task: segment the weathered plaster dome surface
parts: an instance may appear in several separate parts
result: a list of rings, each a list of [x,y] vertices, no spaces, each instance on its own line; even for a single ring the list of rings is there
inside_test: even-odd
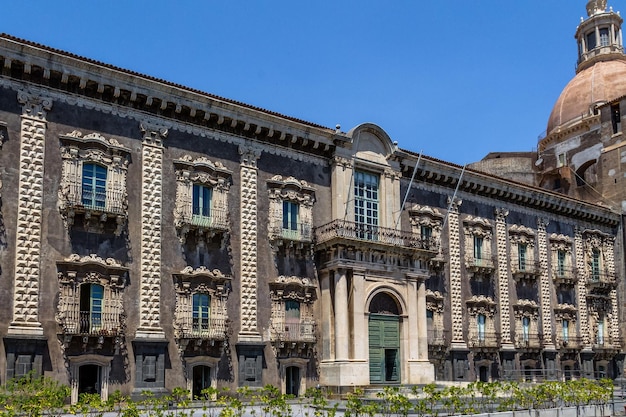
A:
[[[547,127],[547,133],[551,134],[552,130],[588,113],[592,104],[605,102],[626,95],[626,61],[620,60],[601,61],[579,72],[565,87],[552,110]]]

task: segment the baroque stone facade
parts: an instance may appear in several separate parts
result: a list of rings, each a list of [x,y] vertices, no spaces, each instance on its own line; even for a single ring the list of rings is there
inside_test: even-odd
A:
[[[307,387],[321,385],[344,391],[356,386],[506,379],[561,379],[623,375],[623,243],[622,214],[605,207],[532,184],[526,185],[401,149],[378,125],[366,123],[345,132],[339,127],[331,129],[125,71],[4,35],[0,39],[0,114],[2,189],[0,212],[0,336],[0,383],[34,369],[71,385],[73,402],[81,392],[97,391],[105,399],[113,389],[136,395],[147,389],[157,394],[185,386],[196,397],[205,387],[277,385],[285,393],[301,395]]]

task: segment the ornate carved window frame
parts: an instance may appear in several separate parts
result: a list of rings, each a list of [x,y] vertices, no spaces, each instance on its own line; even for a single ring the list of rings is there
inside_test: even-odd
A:
[[[316,287],[308,278],[293,276],[279,276],[269,284],[272,303],[270,319],[270,338],[276,349],[287,348],[288,352],[293,348],[297,348],[299,353],[303,348],[312,347],[316,340],[315,331],[315,324],[313,305],[316,298]],[[285,328],[285,303],[290,300],[298,301],[300,304],[300,326],[305,326],[300,333],[300,339],[290,344],[285,344],[284,336]]]
[[[488,219],[477,217],[469,216],[463,220],[465,263],[466,269],[471,273],[493,273],[495,266],[492,250],[493,226]],[[479,259],[475,259],[474,254],[474,247],[475,237],[481,237],[483,241],[481,252],[482,257]]]
[[[556,282],[571,285],[577,282],[578,278],[573,253],[573,242],[571,237],[562,234],[552,233],[549,237],[549,241],[551,257],[551,270],[553,278]],[[560,250],[565,253],[565,257],[563,271],[559,271],[559,263],[558,258]]]
[[[228,296],[230,292],[230,283],[233,277],[224,274],[217,269],[210,270],[203,266],[196,269],[189,266],[178,273],[173,274],[174,285],[176,292],[176,302],[174,324],[174,331],[180,352],[184,352],[190,340],[195,339],[199,345],[206,341],[212,345],[216,342],[223,342],[226,337],[228,316],[226,307]],[[210,308],[209,327],[207,333],[195,334],[192,328],[193,306],[193,294],[208,294],[210,298]]]
[[[101,346],[103,342],[103,337],[123,337],[125,333],[125,316],[123,298],[123,292],[128,282],[128,274],[129,268],[124,266],[117,260],[110,258],[104,259],[95,255],[82,256],[74,254],[64,260],[57,262],[58,275],[60,290],[57,306],[56,320],[61,327],[61,332],[64,336],[65,348],[69,345],[72,337],[81,335],[85,337],[94,336],[99,336],[97,343]],[[84,333],[81,328],[81,292],[80,287],[84,284],[100,284],[104,289],[102,312],[103,321],[102,328],[96,335],[91,332]],[[120,343],[118,338],[116,345]]]
[[[422,226],[429,227],[432,232],[428,246],[429,247],[439,247],[439,252],[436,257],[431,260],[430,265],[436,268],[441,269],[445,261],[441,252],[442,249],[440,244],[442,228],[444,216],[438,208],[416,204],[409,210],[409,218],[411,223],[412,231],[414,235],[422,237],[421,228]]]
[[[313,234],[313,206],[315,202],[315,189],[309,185],[306,181],[297,179],[291,176],[284,179],[281,175],[276,175],[267,181],[270,205],[269,212],[269,227],[268,234],[270,241],[277,242],[289,241],[312,242]],[[295,234],[290,232],[286,233],[283,229],[283,201],[295,202],[299,206],[298,221],[298,229]]]
[[[598,249],[600,256],[600,275],[608,280],[615,281],[615,273],[613,256],[615,237],[602,232],[598,230],[585,230],[583,233],[583,244],[587,278],[592,276],[592,265],[593,251]]]
[[[513,277],[517,279],[526,278],[534,278],[540,275],[540,269],[535,252],[536,246],[536,234],[534,230],[528,227],[521,225],[513,225],[509,227],[510,255],[510,266]],[[526,245],[525,262],[522,268],[520,264],[520,253],[519,249],[521,245]]]
[[[98,133],[94,132],[83,136],[82,132],[75,130],[73,132],[60,136],[60,144],[62,163],[61,179],[58,195],[58,202],[59,208],[68,229],[73,225],[75,213],[84,213],[84,219],[87,225],[91,221],[102,223],[111,218],[115,218],[117,223],[115,234],[119,236],[126,224],[128,212],[127,185],[127,173],[130,160],[130,149],[126,148],[113,138],[108,139]],[[82,191],[83,164],[92,163],[107,167],[106,194],[106,204],[102,207],[87,207],[83,206]]]
[[[177,188],[176,197],[176,205],[174,211],[174,221],[181,243],[185,242],[187,234],[192,230],[196,230],[200,233],[212,236],[217,233],[227,234],[229,229],[228,204],[227,199],[229,190],[232,183],[232,171],[228,170],[219,160],[214,162],[205,157],[200,157],[194,160],[191,156],[187,155],[173,162],[175,167]],[[200,222],[194,220],[192,202],[193,204],[193,187],[195,183],[212,189],[211,208],[209,217]]]

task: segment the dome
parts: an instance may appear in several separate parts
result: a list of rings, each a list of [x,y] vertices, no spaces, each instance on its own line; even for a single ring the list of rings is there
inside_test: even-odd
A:
[[[553,108],[548,123],[546,133],[550,134],[552,130],[585,114],[589,114],[591,104],[606,102],[622,96],[626,95],[626,61],[618,59],[600,61],[578,73],[565,87]]]

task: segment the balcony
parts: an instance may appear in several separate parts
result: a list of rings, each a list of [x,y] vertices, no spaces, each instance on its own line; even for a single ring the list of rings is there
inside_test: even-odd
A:
[[[499,349],[500,345],[500,334],[495,332],[478,332],[470,336],[469,341],[469,347],[481,350],[490,350]]]
[[[316,244],[331,244],[335,241],[340,240],[346,240],[375,243],[382,245],[400,247],[412,250],[417,250],[430,252],[434,255],[438,252],[439,246],[438,240],[434,238],[422,238],[421,235],[389,228],[368,225],[342,220],[336,220],[315,229]]]
[[[615,287],[617,283],[616,279],[616,275],[607,271],[601,272],[592,271],[590,275],[587,278],[587,285],[590,289],[603,290],[609,290]]]
[[[177,224],[178,227],[186,227],[189,229],[198,229],[211,230],[228,231],[228,224],[227,211],[222,209],[211,209],[209,212],[210,215],[205,216],[205,215],[194,214],[194,210],[191,203],[182,209],[179,209],[178,213]],[[197,212],[200,210],[195,210]]]
[[[121,331],[121,314],[117,313],[105,312],[98,313],[91,311],[78,311],[68,310],[60,313],[61,319],[61,326],[65,335],[98,336],[117,336]]]
[[[494,272],[495,268],[495,260],[492,256],[484,255],[480,257],[466,256],[465,263],[466,269],[471,272],[476,273],[484,273],[489,274]]]
[[[578,280],[577,269],[570,267],[555,267],[552,271],[553,282],[558,285],[571,285],[575,284]]]
[[[562,337],[559,339],[557,344],[559,349],[566,350],[576,350],[581,349],[581,348],[583,344],[582,338],[577,336],[568,336],[567,339],[563,339]]]
[[[300,343],[313,343],[316,341],[315,330],[315,323],[309,320],[310,321],[305,321],[290,323],[273,323],[271,327],[271,342]]]
[[[446,346],[447,342],[449,338],[449,331],[441,329],[428,329],[427,335],[427,339],[429,347],[439,347]]]
[[[528,333],[524,334],[522,333],[516,337],[515,344],[516,348],[523,350],[537,350],[542,348],[544,344],[544,339],[543,334],[535,333]]]
[[[274,219],[270,221],[269,239],[273,241],[278,240],[283,240],[299,242],[311,242],[313,237],[312,228],[310,223],[299,222],[295,224],[295,229],[289,228],[284,228],[282,218],[280,219]]]
[[[66,187],[64,194],[65,199],[62,203],[65,210],[72,210],[77,213],[86,213],[109,214],[119,216],[126,216],[126,202],[125,191],[113,190],[108,189],[103,192],[98,192],[99,190],[94,187],[83,188],[81,183],[71,183]]]
[[[534,261],[527,260],[523,261],[519,261],[511,265],[511,271],[513,278],[517,280],[524,279],[535,279],[541,275],[541,266],[539,261]]]
[[[226,334],[226,320],[222,318],[212,318],[201,319],[190,317],[186,317],[177,320],[176,338],[181,339],[193,339],[204,340],[221,341],[225,340]]]

